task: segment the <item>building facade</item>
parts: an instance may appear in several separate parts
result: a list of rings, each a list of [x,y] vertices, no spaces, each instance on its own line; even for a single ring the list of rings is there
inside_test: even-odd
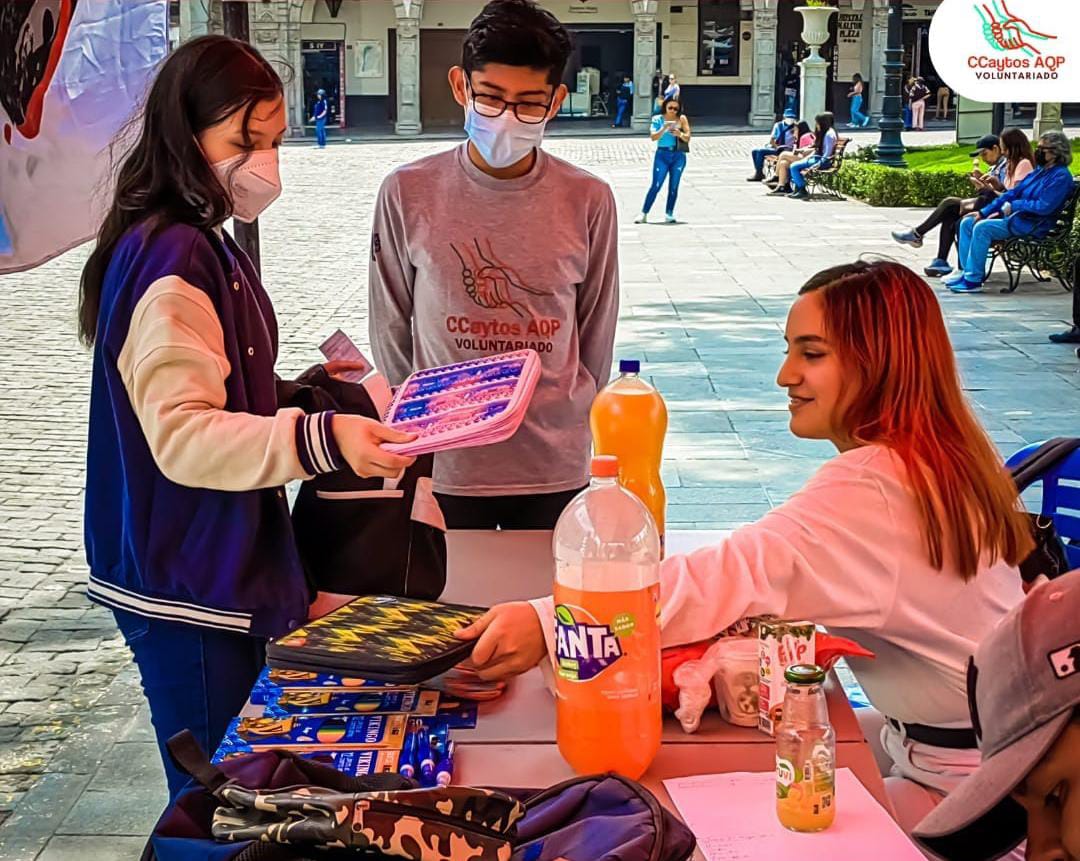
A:
[[[559,119],[610,123],[614,112],[614,90],[627,73],[635,82],[633,121],[636,128],[648,123],[660,74],[677,74],[687,112],[694,119],[718,124],[768,126],[783,106],[796,62],[804,56],[798,0],[538,0],[574,33],[576,47],[564,80],[571,92]],[[461,125],[461,109],[452,102],[446,80],[448,67],[460,61],[461,37],[484,3],[477,0],[256,0],[249,3],[250,39],[267,56],[290,70],[290,133],[305,131],[316,89],[326,89],[332,106],[332,124],[343,128],[390,129],[404,135]],[[883,66],[886,41],[888,0],[838,0],[838,13],[832,17],[832,34],[822,53],[830,61],[829,102],[841,121],[847,118],[846,94],[855,71],[867,79],[870,110],[879,113],[884,93]],[[935,85],[926,41],[930,20],[939,0],[906,0],[905,5],[905,59],[909,74],[923,74]]]

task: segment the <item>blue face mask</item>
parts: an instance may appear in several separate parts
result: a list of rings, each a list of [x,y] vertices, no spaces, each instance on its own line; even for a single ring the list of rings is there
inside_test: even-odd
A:
[[[466,106],[464,128],[470,140],[488,165],[497,169],[508,167],[527,157],[533,149],[541,146],[547,120],[535,124],[523,123],[516,118],[512,110],[508,109],[498,117],[488,117],[477,113],[470,98]]]

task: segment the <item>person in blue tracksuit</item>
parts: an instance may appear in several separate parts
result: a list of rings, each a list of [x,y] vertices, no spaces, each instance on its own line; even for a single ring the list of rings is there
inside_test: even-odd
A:
[[[958,272],[942,281],[953,293],[981,292],[986,276],[986,264],[992,243],[1014,236],[1042,237],[1049,233],[1073,190],[1074,181],[1068,166],[1072,160],[1071,142],[1062,132],[1052,131],[1041,136],[1036,151],[1036,169],[1013,188],[999,195],[981,210],[966,217],[961,221],[958,237]]]
[[[389,453],[380,444],[411,439],[366,418],[280,408],[274,367],[278,343],[273,307],[250,260],[221,226],[229,216],[250,223],[279,196],[278,147],[287,127],[282,82],[274,70],[250,44],[209,35],[184,44],[165,61],[148,95],[139,139],[120,168],[114,196],[82,274],[79,314],[80,338],[93,348],[84,525],[90,599],[111,608],[140,672],[159,746],[181,729],[190,729],[205,748],[213,751],[264,664],[263,643],[306,621],[312,598],[295,545],[283,484],[348,467],[363,476],[394,476],[412,460]],[[186,781],[162,750],[170,793],[174,798]]]
[[[317,143],[320,148],[326,147],[327,137],[326,130],[329,107],[325,90],[320,88],[317,92],[317,97],[312,109],[312,119],[315,124]]]

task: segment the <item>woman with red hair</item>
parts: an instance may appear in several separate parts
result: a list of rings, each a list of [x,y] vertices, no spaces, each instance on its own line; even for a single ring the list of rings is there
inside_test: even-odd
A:
[[[853,659],[848,663],[884,721],[879,759],[892,770],[888,785],[902,825],[909,829],[980,761],[966,699],[966,664],[978,643],[1023,596],[1017,565],[1033,546],[1029,527],[997,453],[964,398],[950,342],[936,298],[926,283],[909,269],[892,262],[859,262],[822,271],[803,286],[788,315],[785,339],[789,348],[776,382],[788,392],[791,430],[797,437],[830,440],[839,452],[798,493],[757,522],[738,529],[719,544],[664,561],[661,573],[662,636],[665,647],[711,639],[740,618],[765,614],[814,621],[875,651],[877,660]],[[497,606],[460,635],[478,639],[472,658],[483,676],[496,677],[524,671],[542,659],[552,633],[550,599]]]

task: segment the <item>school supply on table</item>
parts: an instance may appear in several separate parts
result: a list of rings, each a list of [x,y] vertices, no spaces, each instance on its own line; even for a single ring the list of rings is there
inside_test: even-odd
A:
[[[303,760],[312,761],[331,768],[348,776],[356,777],[379,774],[398,774],[401,751],[391,750],[294,751],[288,751]],[[212,760],[214,764],[254,755],[246,752],[234,752],[222,755],[219,751]]]
[[[540,358],[534,350],[523,350],[416,372],[408,377],[397,390],[386,412],[385,424],[401,431],[418,434],[417,439],[409,443],[385,444],[382,448],[395,453],[413,455],[487,445],[505,441],[515,433],[523,420],[541,373]]]
[[[353,691],[358,689],[383,691],[398,690],[412,690],[413,686],[375,680],[356,678],[337,674],[292,670],[280,668],[265,667],[257,678],[250,696],[250,703],[257,705],[265,705],[285,691],[321,691],[326,692]]]
[[[315,690],[281,691],[265,704],[264,717],[286,717],[294,715],[327,716],[343,714],[399,713],[428,716],[433,716],[437,713],[440,697],[438,692],[413,690],[402,691],[360,691],[332,692]]]
[[[271,642],[267,649],[267,662],[271,667],[314,672],[338,673],[391,681],[401,684],[417,684],[442,673],[463,660],[471,653],[474,642],[456,639],[455,632],[477,620],[485,611],[478,608],[383,596],[364,596]]]
[[[281,718],[261,717],[241,717],[232,719],[214,759],[222,759],[231,754],[253,752],[270,748],[281,747],[295,751],[320,751],[374,749],[400,750],[403,743],[408,719],[406,715],[389,715],[339,716],[297,716]]]
[[[782,826],[776,816],[776,775],[772,772],[751,773],[745,772],[697,776],[665,780],[664,785],[683,819],[693,832],[706,861],[740,861],[747,858],[811,857],[844,859],[865,857],[870,846],[875,861],[924,861],[924,857],[849,769],[843,768],[836,771],[836,789],[842,811],[828,830],[815,834],[793,833]]]

